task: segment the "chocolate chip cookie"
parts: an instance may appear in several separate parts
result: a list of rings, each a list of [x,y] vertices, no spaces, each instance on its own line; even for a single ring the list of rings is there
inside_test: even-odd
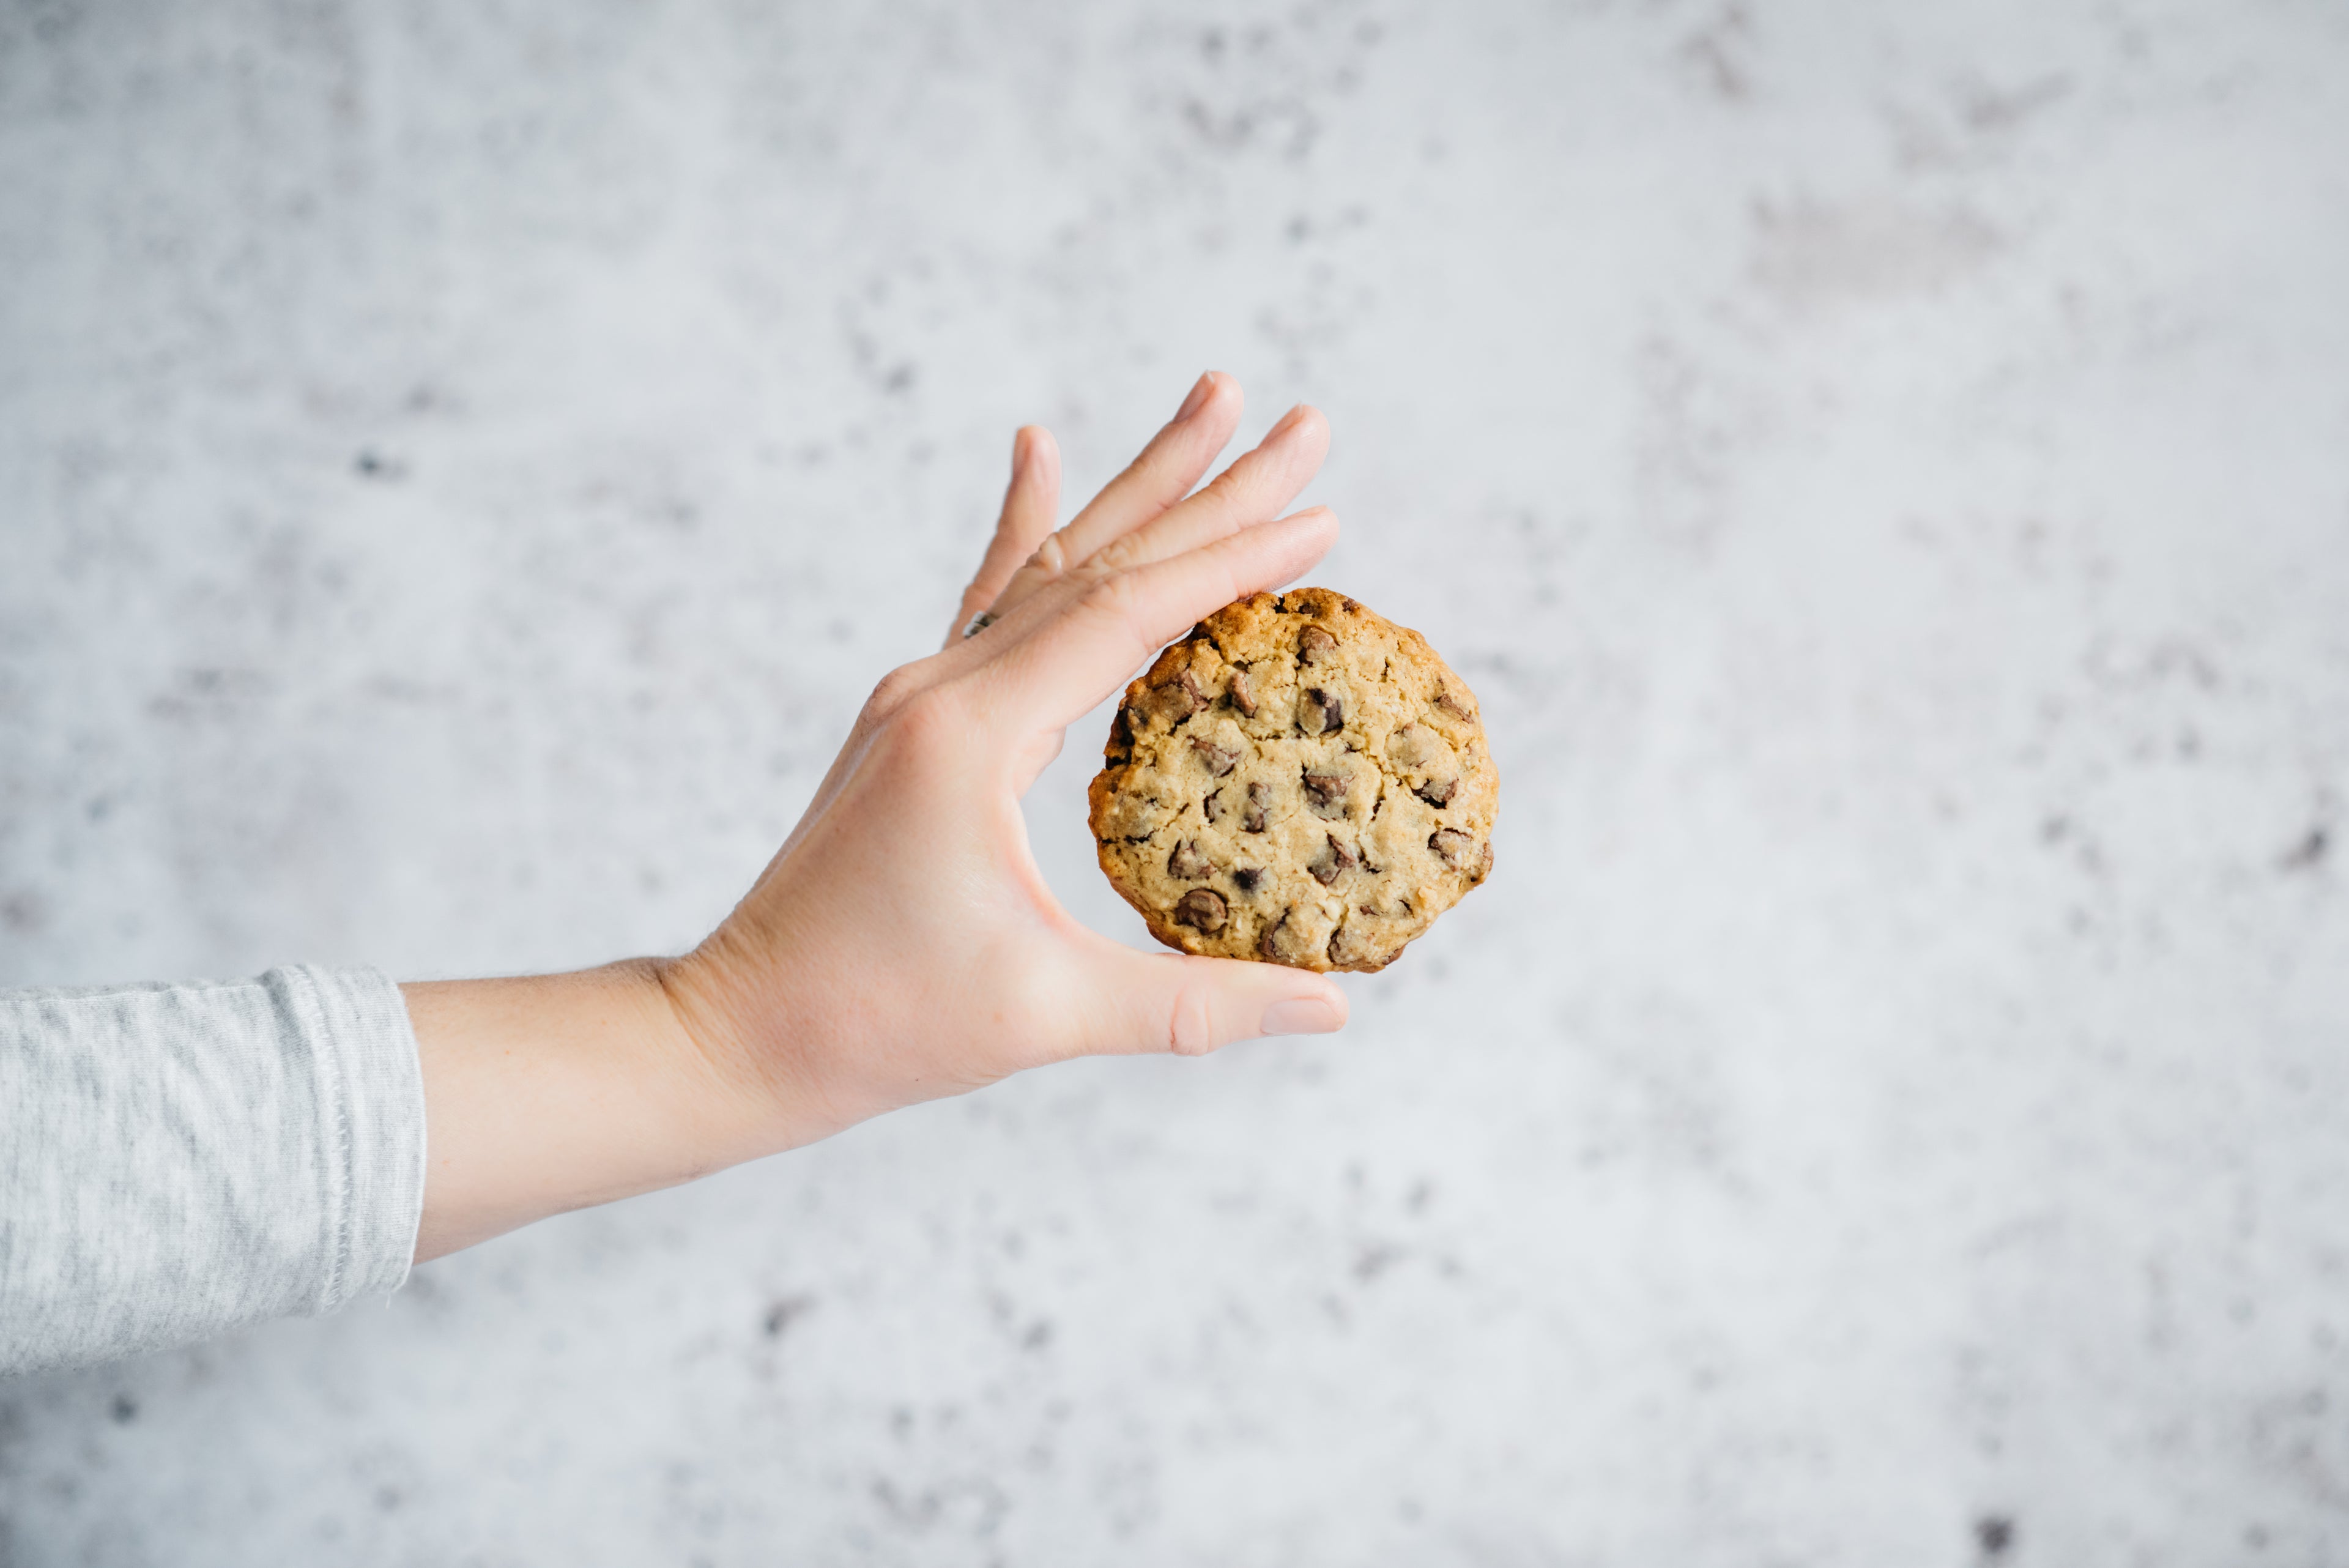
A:
[[[1308,588],[1241,599],[1209,617],[1128,687],[1090,794],[1092,823],[1103,871],[1162,942],[1194,954],[1261,960],[1319,971],[1379,971],[1490,872],[1498,786],[1473,693],[1419,636],[1327,589]]]

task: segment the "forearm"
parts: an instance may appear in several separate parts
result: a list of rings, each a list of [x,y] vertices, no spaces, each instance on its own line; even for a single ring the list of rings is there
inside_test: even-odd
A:
[[[547,1216],[673,1185],[825,1137],[862,1119],[1088,1053],[1206,1050],[1267,1033],[1340,1027],[1346,999],[1326,978],[1276,964],[1141,953],[1084,928],[1056,903],[1032,857],[1019,801],[1079,717],[1131,674],[1137,659],[1225,602],[1293,577],[1328,549],[1337,524],[1323,509],[1277,517],[1319,465],[1327,432],[1302,407],[1203,491],[1193,491],[1238,421],[1237,386],[1210,374],[1134,463],[1057,534],[1057,463],[1048,437],[1025,431],[998,534],[944,649],[885,679],[799,826],[735,911],[693,954],[561,975],[394,986],[378,972],[285,970],[240,984],[0,995],[0,1372],[117,1355],[396,1287],[410,1267]],[[978,606],[984,636],[962,635]]]
[[[725,1066],[697,1044],[663,984],[667,961],[637,960],[578,972],[533,977],[405,984],[402,988],[418,1043],[426,1105],[428,1167],[416,1261],[428,1261],[544,1217],[674,1185],[770,1152],[780,1147]]]

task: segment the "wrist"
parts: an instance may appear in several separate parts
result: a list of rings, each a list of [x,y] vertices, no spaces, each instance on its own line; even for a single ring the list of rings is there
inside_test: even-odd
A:
[[[758,1158],[816,1141],[863,1117],[855,1113],[842,1114],[831,1087],[813,1070],[814,1046],[828,1026],[774,956],[785,944],[781,932],[743,929],[744,913],[740,911],[701,944],[682,958],[655,961],[654,977],[667,1004],[680,1048],[694,1060],[688,1071],[707,1084],[718,1114],[736,1128],[745,1158]]]

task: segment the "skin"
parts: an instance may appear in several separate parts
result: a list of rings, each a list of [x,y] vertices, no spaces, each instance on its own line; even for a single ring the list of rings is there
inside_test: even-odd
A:
[[[423,1070],[429,1159],[417,1261],[440,1256],[543,1217],[657,1189],[812,1142],[889,1109],[978,1088],[1028,1068],[1095,1053],[1206,1053],[1236,1040],[1341,1028],[1347,1001],[1328,978],[1278,966],[1138,951],[1083,929],[1061,908],[1035,866],[1018,803],[1062,745],[1066,726],[1117,690],[1164,645],[1224,603],[1297,578],[1330,548],[1339,524],[1325,507],[1280,515],[1318,470],[1327,449],[1327,422],[1310,407],[1294,408],[1258,445],[1193,493],[1237,427],[1243,399],[1235,380],[1211,371],[1131,465],[1057,533],[1060,458],[1049,431],[1021,429],[998,529],[939,652],[891,672],[873,693],[802,820],[733,911],[693,952],[557,975],[405,985]],[[961,629],[982,608],[999,619],[968,639]]]

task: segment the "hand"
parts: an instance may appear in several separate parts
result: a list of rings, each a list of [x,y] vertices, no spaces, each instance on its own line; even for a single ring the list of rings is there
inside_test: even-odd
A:
[[[1275,966],[1137,951],[1079,926],[1052,898],[1031,857],[1019,800],[1061,747],[1066,726],[1115,691],[1165,643],[1226,602],[1292,578],[1325,554],[1338,528],[1326,508],[1274,520],[1319,468],[1328,437],[1319,414],[1301,406],[1197,495],[1188,493],[1232,436],[1243,401],[1236,382],[1210,373],[1133,463],[1057,534],[1058,456],[1046,431],[1022,430],[997,534],[941,652],[893,672],[874,694],[805,816],[740,907],[699,950],[667,971],[667,986],[692,1036],[768,1112],[782,1145],[802,1143],[902,1105],[978,1087],[1024,1068],[1093,1052],[1206,1052],[1236,1038],[1339,1028],[1346,1015],[1343,994],[1325,978]],[[982,607],[997,619],[972,637],[959,632]]]
[[[1066,727],[1119,688],[1162,646],[1222,604],[1292,579],[1327,553],[1338,524],[1324,507],[1278,516],[1316,472],[1327,448],[1325,421],[1301,405],[1201,492],[1189,493],[1234,434],[1242,404],[1237,383],[1211,372],[1129,468],[1057,534],[1058,457],[1049,433],[1021,430],[998,530],[942,651],[892,672],[874,693],[801,822],[734,911],[692,954],[567,977],[408,988],[424,1057],[431,1147],[421,1259],[558,1210],[649,1189],[815,1139],[892,1108],[984,1085],[1024,1068],[1093,1053],[1206,1052],[1236,1039],[1340,1028],[1345,996],[1328,978],[1283,967],[1134,950],[1077,925],[1046,888],[1028,846],[1019,799],[1061,749]],[[968,639],[961,629],[983,607],[994,621]]]

